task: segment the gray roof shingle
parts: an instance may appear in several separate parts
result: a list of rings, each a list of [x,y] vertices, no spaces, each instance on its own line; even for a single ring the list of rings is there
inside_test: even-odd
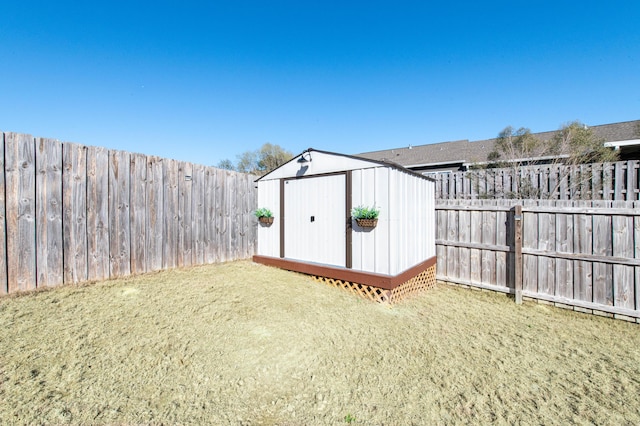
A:
[[[406,167],[414,167],[420,165],[428,165],[458,163],[471,163],[487,161],[487,156],[493,149],[496,139],[474,141],[462,140],[398,148],[362,153],[356,155],[364,158],[382,161],[391,161]],[[590,126],[596,136],[603,138],[605,142],[640,139],[639,130],[640,120],[593,126]],[[532,134],[543,140],[549,140],[555,135],[556,131],[546,131]]]

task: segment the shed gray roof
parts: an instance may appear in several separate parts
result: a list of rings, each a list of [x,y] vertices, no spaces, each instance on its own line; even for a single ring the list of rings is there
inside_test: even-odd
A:
[[[382,161],[391,161],[406,167],[413,167],[421,165],[452,164],[461,164],[487,161],[487,156],[493,149],[496,138],[476,141],[462,140],[399,148],[357,154],[358,157]],[[600,125],[590,126],[595,135],[601,138],[606,142],[629,140],[640,138],[638,131],[640,124],[640,120]],[[555,135],[556,131],[533,133],[533,135],[543,140],[549,140]]]

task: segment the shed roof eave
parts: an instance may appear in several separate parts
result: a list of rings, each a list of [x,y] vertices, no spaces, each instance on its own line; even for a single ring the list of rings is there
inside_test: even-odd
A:
[[[291,159],[290,160],[255,180],[254,182],[258,182],[264,180],[268,180],[268,177],[277,170],[294,161],[297,161],[303,154],[308,153],[316,152],[328,155],[338,156],[369,164],[374,167],[379,167],[381,166],[388,167],[414,175],[419,178],[435,182],[435,180],[427,176],[424,176],[402,165],[389,161],[383,161],[371,159],[354,155],[345,154],[309,148]]]
[[[409,169],[424,167],[438,166],[451,165],[460,165],[469,164],[464,160],[453,160],[451,161],[447,161],[431,163],[424,163],[402,166]]]
[[[555,159],[561,159],[571,157],[567,154],[561,154],[563,155],[550,156],[532,157],[503,160],[504,162],[511,163],[523,162],[538,161],[543,161]],[[465,163],[464,166],[468,167],[474,165],[482,165],[496,163],[496,161],[484,161],[482,162],[475,162]]]
[[[609,142],[605,142],[603,146],[608,147],[618,148],[623,146],[627,146],[640,145],[640,139],[634,139],[630,140],[616,141]]]

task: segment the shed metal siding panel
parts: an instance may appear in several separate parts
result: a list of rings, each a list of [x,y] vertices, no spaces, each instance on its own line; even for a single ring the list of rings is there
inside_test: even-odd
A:
[[[389,248],[391,256],[390,263],[390,275],[396,275],[430,257],[435,255],[435,232],[433,188],[433,183],[429,181],[418,179],[408,174],[395,170],[390,170],[390,193]]]
[[[353,222],[352,244],[353,262],[352,269],[383,274],[390,274],[389,261],[390,257],[389,246],[389,175],[390,169],[386,167],[379,167],[356,170],[352,171],[352,203],[354,207],[361,205],[370,207],[375,206],[381,209],[377,227],[372,230],[362,230]]]
[[[280,253],[280,219],[281,215],[280,208],[280,195],[279,180],[274,180],[270,181],[264,181],[258,182],[258,208],[264,207],[269,209],[273,212],[275,219],[273,224],[269,227],[258,224],[257,254],[264,256],[279,257]]]
[[[346,263],[346,224],[345,220],[346,202],[346,178],[344,174],[325,176],[285,181],[285,258],[344,267]]]

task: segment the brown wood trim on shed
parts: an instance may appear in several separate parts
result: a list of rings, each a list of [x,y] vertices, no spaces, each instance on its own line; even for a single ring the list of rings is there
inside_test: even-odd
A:
[[[352,222],[351,218],[352,200],[352,171],[350,170],[346,172],[345,185],[346,183],[346,189],[345,193],[346,197],[345,204],[346,208],[345,217],[345,231],[346,257],[345,264],[346,268],[351,269],[352,267]]]
[[[285,185],[285,179],[280,179],[279,187],[280,193],[280,257],[283,258],[285,257],[285,244],[284,240],[285,236],[285,201],[284,197]]]
[[[253,261],[257,263],[306,274],[331,278],[377,287],[382,289],[391,290],[411,279],[436,264],[436,257],[434,256],[394,276],[367,272],[357,271],[350,269],[310,263],[281,258],[276,258],[267,256],[253,255]]]
[[[351,219],[352,197],[352,170],[334,172],[314,175],[285,178],[280,179],[280,195],[279,199],[280,207],[280,258],[285,258],[285,185],[286,181],[327,176],[345,175],[345,179],[345,231],[345,264],[346,268],[352,268],[352,226]]]

